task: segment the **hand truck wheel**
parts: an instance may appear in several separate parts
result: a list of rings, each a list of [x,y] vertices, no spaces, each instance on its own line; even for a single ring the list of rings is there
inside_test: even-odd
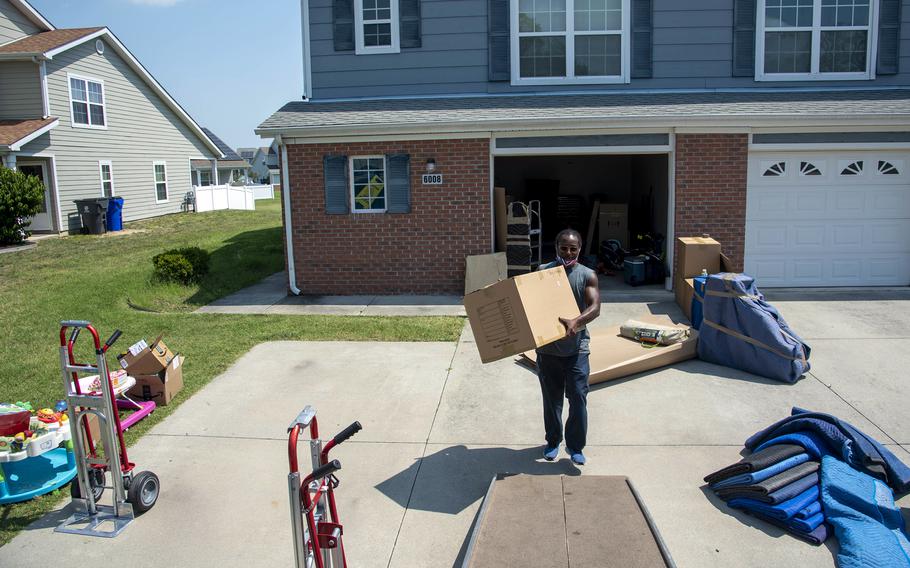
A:
[[[149,471],[142,471],[133,477],[128,489],[127,501],[132,505],[135,514],[141,514],[152,508],[156,502],[160,492],[160,483],[157,475]]]
[[[105,475],[103,469],[94,468],[88,469],[88,474],[92,495],[96,503],[103,495],[105,487]],[[70,489],[71,497],[75,499],[82,499],[80,486],[78,478],[74,478],[70,485]]]

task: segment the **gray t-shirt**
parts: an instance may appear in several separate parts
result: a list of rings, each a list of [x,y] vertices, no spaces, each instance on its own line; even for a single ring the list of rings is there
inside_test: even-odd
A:
[[[536,351],[541,354],[565,357],[571,356],[581,353],[589,353],[589,333],[585,325],[572,337],[567,337],[540,347]],[[570,268],[565,270],[573,293],[580,312],[584,311],[587,307],[584,293],[587,281],[590,276],[595,275],[594,271],[579,262]],[[547,269],[562,266],[557,260],[550,263],[540,266],[539,270]]]

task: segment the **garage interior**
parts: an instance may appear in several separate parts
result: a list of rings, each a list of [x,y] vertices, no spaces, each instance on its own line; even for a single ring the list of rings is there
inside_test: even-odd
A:
[[[584,243],[583,254],[599,256],[599,245],[606,238],[618,239],[626,251],[634,252],[654,249],[665,265],[669,191],[668,154],[635,154],[627,155],[501,156],[494,158],[494,187],[505,189],[507,203],[514,201],[526,203],[539,200],[542,235],[542,263],[555,259],[555,235],[564,228],[572,228],[578,231],[586,242],[592,234],[591,243]],[[600,211],[593,210],[597,204],[610,204],[614,217],[620,211],[626,227],[601,228]],[[600,262],[599,276],[602,288],[624,286],[622,270],[611,269]],[[663,287],[663,280],[645,285]]]

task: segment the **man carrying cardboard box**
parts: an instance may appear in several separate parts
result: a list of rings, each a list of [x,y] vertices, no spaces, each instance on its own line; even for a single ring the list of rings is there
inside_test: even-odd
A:
[[[586,444],[587,418],[586,399],[589,388],[589,335],[586,325],[600,315],[600,297],[598,280],[595,272],[577,262],[582,243],[580,234],[576,230],[566,229],[557,234],[556,243],[557,261],[539,267],[541,270],[560,266],[564,267],[580,313],[577,317],[569,319],[560,317],[560,322],[565,326],[567,334],[564,338],[537,348],[538,375],[542,391],[546,444],[543,456],[548,462],[554,460],[558,454],[559,446],[563,439],[562,412],[564,397],[569,399],[569,413],[565,428],[566,451],[574,464],[583,465],[586,461],[583,451]]]

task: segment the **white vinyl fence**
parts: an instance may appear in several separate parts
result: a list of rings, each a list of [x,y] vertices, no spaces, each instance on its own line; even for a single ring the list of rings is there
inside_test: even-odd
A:
[[[196,212],[203,212],[226,209],[247,210],[255,210],[254,188],[259,186],[241,186],[219,185],[217,186],[194,186],[196,207]]]
[[[253,195],[255,200],[264,199],[274,199],[274,188],[270,185],[252,185],[250,186],[246,186],[253,190]]]

